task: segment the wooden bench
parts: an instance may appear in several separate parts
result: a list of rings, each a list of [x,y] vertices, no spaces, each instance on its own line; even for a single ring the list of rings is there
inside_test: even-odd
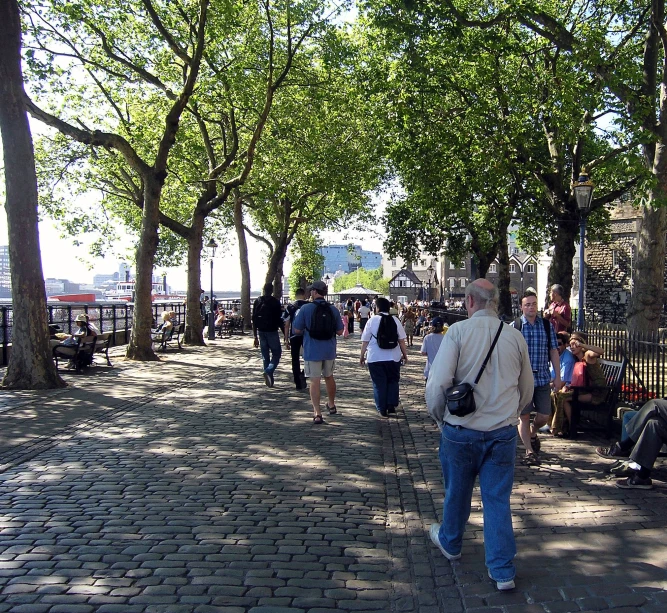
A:
[[[76,337],[76,345],[69,345],[59,344],[53,347],[52,353],[56,366],[57,370],[59,366],[59,361],[64,360],[74,364],[76,373],[81,373],[83,369],[92,363],[97,337],[95,336],[89,336],[87,337]]]
[[[605,375],[606,385],[606,394],[604,400],[598,404],[579,402],[576,394],[589,392],[594,388],[575,388],[575,395],[572,401],[572,422],[570,428],[571,437],[575,439],[578,428],[582,428],[581,421],[581,413],[591,413],[603,415],[603,423],[597,423],[587,420],[586,429],[604,429],[608,437],[612,437],[613,420],[618,402],[627,365],[627,359],[623,357],[622,361],[598,360]]]
[[[110,346],[112,332],[107,332],[101,334],[96,337],[96,342],[94,350],[94,354],[104,354],[108,366],[112,366],[108,353]]]
[[[154,343],[159,345],[159,350],[165,352],[168,346],[175,341],[178,346],[178,350],[182,349],[180,342],[180,337],[184,334],[185,328],[185,323],[176,324],[176,322],[171,328],[152,333],[152,339]]]

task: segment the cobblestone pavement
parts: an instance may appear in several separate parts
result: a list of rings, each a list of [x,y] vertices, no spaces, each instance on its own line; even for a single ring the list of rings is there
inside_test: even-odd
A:
[[[217,341],[214,346],[169,353],[160,364],[115,363],[115,369],[95,368],[60,392],[1,393],[0,424],[0,611],[47,613],[263,613],[400,612],[559,613],[613,609],[617,613],[667,613],[667,474],[659,470],[654,491],[620,491],[603,473],[606,462],[594,456],[592,441],[543,441],[544,463],[538,468],[517,467],[513,504],[518,551],[517,590],[498,594],[484,568],[481,505],[476,491],[461,561],[450,564],[430,543],[426,529],[441,514],[442,486],[437,452],[438,434],[423,408],[422,361],[415,350],[402,378],[402,406],[396,419],[380,419],[374,410],[368,372],[358,367],[358,337],[340,342],[338,414],[314,427],[307,395],[293,390],[285,360],[280,367],[273,390],[265,387],[249,337]]]

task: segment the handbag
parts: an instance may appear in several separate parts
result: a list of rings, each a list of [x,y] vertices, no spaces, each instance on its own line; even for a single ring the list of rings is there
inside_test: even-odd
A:
[[[477,385],[495,347],[502,330],[504,323],[501,321],[497,332],[487,355],[473,384],[467,383],[463,383],[452,386],[444,391],[447,408],[450,414],[456,417],[463,417],[472,413],[476,410],[476,406],[474,396],[474,386]]]

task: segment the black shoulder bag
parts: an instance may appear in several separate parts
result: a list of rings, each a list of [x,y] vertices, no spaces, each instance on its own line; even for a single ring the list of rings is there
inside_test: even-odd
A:
[[[445,397],[447,408],[450,414],[456,417],[463,417],[472,413],[476,410],[476,406],[473,391],[475,386],[477,385],[495,347],[502,330],[504,323],[501,321],[497,332],[487,355],[473,384],[467,382],[452,386],[445,390]]]

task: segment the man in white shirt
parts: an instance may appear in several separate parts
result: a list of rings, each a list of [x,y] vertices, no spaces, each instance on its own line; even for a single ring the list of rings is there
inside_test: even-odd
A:
[[[359,326],[362,333],[371,314],[371,310],[368,305],[368,302],[365,300],[363,304],[359,309],[358,314],[359,312]]]
[[[512,526],[510,499],[513,482],[519,412],[533,396],[533,379],[527,344],[519,331],[505,325],[501,328],[497,313],[498,289],[486,279],[479,279],[466,286],[465,303],[469,318],[451,325],[431,368],[426,388],[426,400],[429,412],[441,428],[440,457],[445,487],[442,524],[433,524],[430,529],[430,538],[448,560],[458,560],[461,556],[462,539],[470,511],[472,493],[475,479],[479,476],[484,518],[484,539],[488,574],[499,590],[514,589],[516,547]],[[453,385],[465,382],[473,385],[499,329],[501,330],[497,343],[474,391],[476,410],[462,418],[450,414],[445,403],[445,390]]]

